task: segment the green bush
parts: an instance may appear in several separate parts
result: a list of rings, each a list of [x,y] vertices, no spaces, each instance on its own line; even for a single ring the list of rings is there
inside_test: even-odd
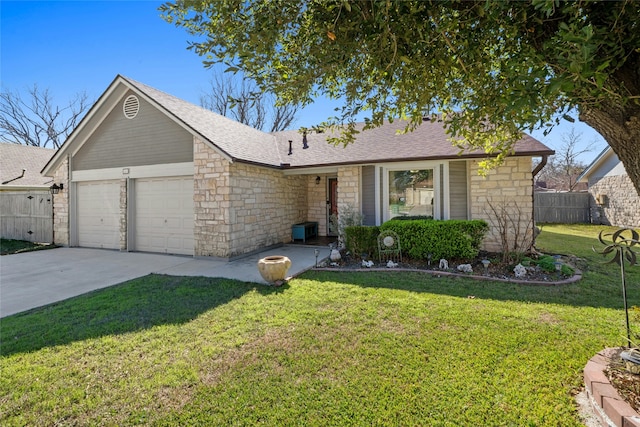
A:
[[[349,226],[345,228],[345,240],[346,249],[356,256],[360,256],[366,253],[370,259],[378,256],[377,238],[380,231],[378,226]]]
[[[442,258],[449,259],[467,259],[476,257],[485,234],[488,229],[488,224],[482,220],[399,220],[395,218],[379,226],[381,231],[389,229],[397,233],[399,237],[403,255],[415,259],[428,259],[429,253],[435,261]]]
[[[552,273],[556,271],[555,258],[549,255],[543,255],[537,259],[533,259],[526,256],[521,263],[522,265],[527,266],[537,266],[544,271],[548,273]],[[567,265],[566,264],[562,264],[560,273],[565,276],[569,276],[574,274],[574,269]]]
[[[537,265],[543,270],[547,272],[554,272],[556,268],[555,265],[555,260],[553,257],[545,255],[545,256],[540,257],[536,262],[536,266]]]

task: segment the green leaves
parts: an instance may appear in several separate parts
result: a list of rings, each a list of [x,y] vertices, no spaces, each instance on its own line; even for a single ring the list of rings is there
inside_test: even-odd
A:
[[[409,220],[393,219],[379,227],[380,231],[388,229],[393,230],[399,235],[404,256],[409,256],[410,258],[426,260],[430,253],[434,259],[446,258],[451,259],[469,259],[477,256],[480,245],[488,229],[488,224],[481,220],[447,220],[443,221],[425,220]]]
[[[464,146],[502,155],[508,153],[521,132],[549,122],[556,113],[580,104],[595,108],[607,102],[625,103],[629,85],[620,85],[616,71],[623,67],[640,43],[640,33],[636,24],[640,19],[640,2],[558,2],[551,0],[520,2],[489,1],[485,2],[378,0],[365,2],[313,0],[294,2],[287,0],[223,0],[196,2],[182,0],[162,5],[160,9],[165,20],[185,29],[196,38],[189,47],[205,59],[205,63],[227,62],[231,71],[241,70],[283,100],[305,105],[318,96],[344,100],[344,106],[335,117],[326,118],[324,126],[341,129],[335,143],[353,142],[355,129],[352,123],[364,112],[368,113],[367,127],[374,127],[394,118],[407,117],[417,126],[425,112],[442,113],[453,140]],[[490,129],[483,125],[488,120],[494,125]]]

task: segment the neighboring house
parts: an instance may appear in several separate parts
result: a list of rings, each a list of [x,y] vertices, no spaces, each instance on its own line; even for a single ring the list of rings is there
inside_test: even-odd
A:
[[[45,148],[8,143],[0,143],[0,237],[10,239],[24,240],[36,242],[51,242],[53,238],[52,233],[52,196],[49,188],[52,184],[52,179],[39,173],[56,151]]]
[[[532,156],[549,156],[554,152],[530,136],[524,136],[505,163],[484,177],[479,176],[479,163],[485,154],[476,151],[459,154],[459,149],[452,146],[440,123],[425,122],[412,133],[398,134],[405,124],[400,121],[358,134],[356,142],[345,148],[328,144],[324,133],[310,133],[304,136],[298,131],[264,133],[122,76],[117,76],[105,92],[43,170],[55,183],[64,185],[64,190],[55,196],[55,242],[64,245],[230,258],[290,241],[292,224],[309,221],[318,222],[320,235],[327,235],[329,214],[350,207],[363,213],[367,224],[379,224],[397,215],[424,214],[440,219],[491,219],[491,206],[513,204],[524,213],[522,221],[529,238],[532,234],[533,196]],[[485,249],[499,250],[499,230],[492,229],[485,242]]]
[[[620,160],[611,148],[607,146],[584,171],[577,180],[588,183],[588,190],[592,197],[590,203],[592,223],[612,225],[622,227],[640,227],[640,197]]]

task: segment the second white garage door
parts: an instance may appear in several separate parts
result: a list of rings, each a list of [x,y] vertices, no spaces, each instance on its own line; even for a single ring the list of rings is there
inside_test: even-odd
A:
[[[136,179],[135,184],[135,250],[140,251],[192,255],[194,251],[194,240],[193,177],[172,177],[168,178]]]

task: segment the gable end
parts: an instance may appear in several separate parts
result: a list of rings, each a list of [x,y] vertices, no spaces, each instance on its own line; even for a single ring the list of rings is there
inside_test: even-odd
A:
[[[188,132],[147,101],[139,99],[129,91],[120,103],[119,101],[75,155],[72,163],[74,170],[85,170],[133,166],[189,162],[193,162],[193,136]]]

